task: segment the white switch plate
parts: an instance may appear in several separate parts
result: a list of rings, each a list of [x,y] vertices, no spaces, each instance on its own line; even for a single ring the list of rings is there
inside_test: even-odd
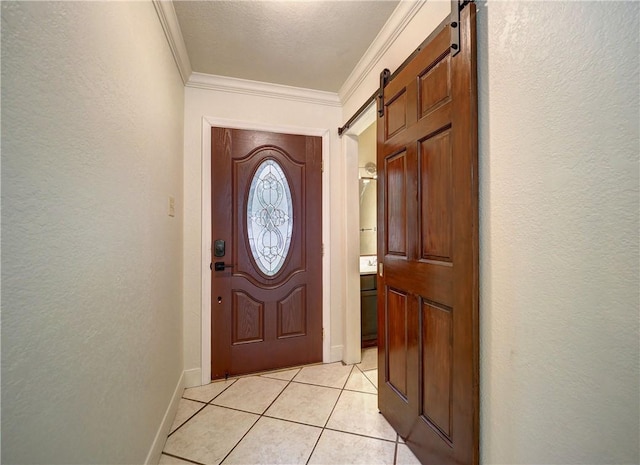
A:
[[[168,205],[168,215],[171,217],[175,217],[175,199],[173,196],[169,196]]]

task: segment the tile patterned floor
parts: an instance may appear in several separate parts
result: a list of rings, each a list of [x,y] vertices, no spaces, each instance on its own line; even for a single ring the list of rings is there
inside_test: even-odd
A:
[[[377,409],[377,350],[373,348],[364,350],[361,364],[347,366],[337,363],[310,366],[220,381],[204,386],[185,390],[159,463],[188,465],[249,464],[366,464],[409,465],[420,464]]]

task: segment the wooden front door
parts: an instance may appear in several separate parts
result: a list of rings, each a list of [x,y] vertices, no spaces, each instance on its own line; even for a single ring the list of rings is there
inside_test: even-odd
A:
[[[443,25],[427,44],[384,88],[384,115],[378,118],[377,152],[379,173],[378,254],[382,267],[379,271],[379,409],[424,464],[478,464],[478,415],[478,200],[475,23],[475,5],[470,4],[461,11],[461,50],[455,57],[450,54],[450,24]]]
[[[322,361],[322,291],[321,138],[213,127],[212,132],[212,350],[212,379],[278,368]]]

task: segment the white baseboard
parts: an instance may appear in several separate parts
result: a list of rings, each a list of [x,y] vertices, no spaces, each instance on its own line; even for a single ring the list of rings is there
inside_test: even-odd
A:
[[[184,389],[185,372],[183,372],[180,377],[177,384],[170,402],[166,410],[163,418],[145,461],[145,465],[154,465],[158,464],[164,446],[177,411],[178,405]]]
[[[188,388],[200,386],[202,385],[202,374],[200,368],[193,368],[195,369],[184,370],[184,388]]]
[[[342,345],[337,345],[335,346],[331,346],[330,357],[330,361],[328,362],[333,362],[342,361],[343,357],[343,352],[344,346]]]

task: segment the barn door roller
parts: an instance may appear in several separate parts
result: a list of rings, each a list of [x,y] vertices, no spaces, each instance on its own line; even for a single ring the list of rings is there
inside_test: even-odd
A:
[[[343,126],[338,128],[338,135],[341,136],[351,125],[369,106],[372,102],[377,101],[378,111],[378,116],[383,117],[385,112],[384,103],[384,87],[422,50],[432,37],[430,35],[396,70],[392,75],[388,69],[384,69],[380,75],[380,86],[373,94],[355,113]],[[449,24],[451,32],[451,56],[455,56],[460,50],[460,12],[463,8],[475,0],[451,0],[451,7],[450,22]]]
[[[452,0],[451,5],[451,20],[450,24],[451,28],[451,57],[452,57],[458,54],[460,50],[460,11],[468,4],[473,0]]]
[[[388,82],[390,78],[391,74],[389,69],[385,68],[380,74],[380,85],[378,94],[377,99],[378,97],[378,116],[380,117],[384,116],[384,89]]]

